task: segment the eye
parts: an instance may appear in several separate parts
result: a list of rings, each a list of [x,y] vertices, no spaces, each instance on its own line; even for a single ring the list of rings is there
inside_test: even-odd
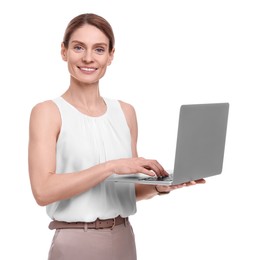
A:
[[[72,48],[77,52],[81,52],[85,49],[83,47],[79,45],[76,45]]]
[[[103,54],[105,51],[106,50],[102,47],[97,47],[95,50],[95,52],[99,54]]]

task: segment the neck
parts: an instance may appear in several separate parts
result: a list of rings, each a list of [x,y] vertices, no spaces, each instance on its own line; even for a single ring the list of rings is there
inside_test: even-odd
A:
[[[63,98],[79,110],[84,113],[92,116],[96,116],[104,113],[106,109],[106,105],[105,105],[104,101],[100,95],[99,86],[98,84],[83,85],[71,84],[67,91],[62,95]]]
[[[99,88],[99,82],[95,82],[90,84],[86,84],[75,80],[75,78],[71,78],[70,85],[69,89],[67,91],[75,101],[76,102],[86,105],[91,105],[96,104],[97,101],[101,99]]]

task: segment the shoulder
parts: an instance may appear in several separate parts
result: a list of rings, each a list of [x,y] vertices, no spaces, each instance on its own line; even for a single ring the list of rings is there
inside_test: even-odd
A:
[[[55,103],[51,100],[47,100],[36,104],[32,109],[32,113],[45,112],[51,112],[55,110],[56,108],[56,107]]]
[[[135,116],[136,114],[134,107],[130,104],[123,101],[119,100],[119,102],[124,113],[129,116]]]
[[[131,131],[136,131],[137,125],[137,120],[136,113],[134,107],[130,104],[123,101],[119,100],[120,105],[126,118],[126,120]]]
[[[32,108],[30,116],[30,122],[31,126],[36,126],[36,128],[40,127],[44,128],[44,126],[50,126],[53,128],[59,128],[59,127],[61,123],[61,119],[58,107],[56,105],[52,100],[48,100],[38,103]]]
[[[55,103],[51,100],[47,100],[36,104],[32,109],[31,112],[31,116],[46,116],[48,117],[53,116],[59,114],[59,111]]]

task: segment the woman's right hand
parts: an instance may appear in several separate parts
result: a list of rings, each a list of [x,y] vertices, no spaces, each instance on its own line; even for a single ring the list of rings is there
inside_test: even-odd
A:
[[[126,158],[109,161],[107,163],[111,164],[113,171],[113,173],[121,175],[128,174],[133,174],[142,173],[150,176],[154,176],[163,177],[168,176],[168,174],[160,164],[156,160],[141,158],[143,157],[137,157],[133,158]]]

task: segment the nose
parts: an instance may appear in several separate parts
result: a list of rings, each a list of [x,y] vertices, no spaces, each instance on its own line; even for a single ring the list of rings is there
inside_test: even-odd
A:
[[[93,56],[92,51],[88,50],[87,49],[84,53],[83,57],[83,61],[89,63],[93,61]]]

